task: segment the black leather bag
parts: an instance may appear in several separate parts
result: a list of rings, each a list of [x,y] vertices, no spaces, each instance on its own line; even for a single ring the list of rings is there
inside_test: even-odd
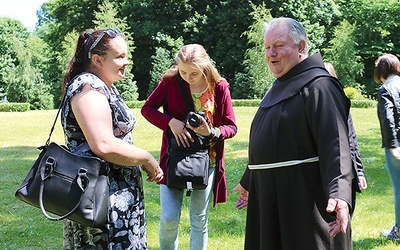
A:
[[[39,207],[46,218],[55,221],[61,220],[66,218],[84,225],[92,227],[100,227],[106,225],[107,219],[109,188],[106,166],[99,158],[79,156],[71,153],[64,147],[53,142],[44,147],[38,158],[26,177],[16,192],[15,196],[22,201],[34,206]],[[55,218],[51,213],[60,216]]]
[[[107,223],[108,204],[109,196],[108,168],[107,164],[99,158],[82,156],[71,153],[65,146],[61,146],[53,142],[49,143],[54,126],[61,109],[61,105],[48,138],[46,145],[39,148],[41,152],[39,156],[15,194],[16,198],[33,206],[39,207],[46,218],[55,221],[61,220],[66,218],[86,226],[101,228]]]

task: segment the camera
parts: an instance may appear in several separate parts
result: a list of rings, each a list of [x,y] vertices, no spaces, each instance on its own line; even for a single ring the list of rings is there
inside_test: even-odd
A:
[[[206,118],[204,112],[189,112],[189,113],[186,118],[186,120],[191,126],[196,128],[200,126],[201,126],[202,122],[201,123],[201,118],[202,116],[205,120]]]

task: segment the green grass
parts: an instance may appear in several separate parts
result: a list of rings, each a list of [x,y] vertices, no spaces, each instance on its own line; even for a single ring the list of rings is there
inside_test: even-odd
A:
[[[20,113],[0,113],[0,208],[0,249],[62,249],[62,222],[52,222],[45,219],[40,210],[17,200],[14,196],[14,192],[20,184],[39,153],[36,147],[41,145],[46,141],[56,110],[49,111],[31,111]],[[384,164],[384,155],[381,146],[379,126],[375,108],[369,109],[361,109],[353,108],[352,112],[356,129],[359,139],[359,144],[366,170],[368,189],[357,196],[357,205],[352,223],[354,248],[359,250],[384,249],[399,249],[399,244],[387,240],[380,236],[381,229],[390,229],[394,224],[393,191]],[[236,137],[227,141],[226,146],[226,163],[229,198],[227,203],[220,204],[215,208],[211,208],[209,223],[209,249],[243,249],[246,211],[236,211],[234,207],[237,196],[232,190],[240,178],[246,165],[249,126],[256,109],[249,107],[235,107],[239,131]],[[159,208],[159,190],[157,185],[153,183],[145,183],[145,190],[147,225],[149,249],[158,249]],[[161,132],[142,118],[138,109],[133,109],[137,119],[137,125],[134,131],[135,144],[148,150],[158,159]],[[188,249],[189,232],[188,203],[185,197],[179,234],[180,242],[180,249]],[[59,120],[52,139],[59,143],[63,143],[63,137]]]

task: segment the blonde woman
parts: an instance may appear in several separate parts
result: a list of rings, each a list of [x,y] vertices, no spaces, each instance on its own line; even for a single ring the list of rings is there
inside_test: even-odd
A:
[[[141,111],[144,117],[154,125],[163,130],[162,142],[160,156],[160,165],[165,173],[167,169],[167,154],[168,150],[167,133],[172,133],[178,143],[187,146],[193,141],[186,127],[187,126],[196,133],[208,138],[212,142],[209,150],[211,165],[209,173],[209,182],[206,190],[194,190],[190,198],[190,249],[206,249],[208,237],[208,210],[213,190],[214,196],[214,204],[227,201],[227,193],[224,163],[224,140],[233,137],[237,131],[236,123],[232,105],[228,82],[221,76],[212,64],[203,46],[196,44],[189,44],[182,47],[177,54],[175,59],[176,63],[164,74],[159,84],[146,101]],[[167,187],[165,177],[160,183],[161,220],[160,225],[160,249],[178,249],[178,228],[180,221],[182,201],[184,191]],[[202,117],[201,127],[192,127],[183,122],[189,111],[185,104],[184,95],[190,95],[194,105],[195,111],[203,111],[211,123],[211,127]],[[182,93],[177,79],[182,77],[187,93]],[[164,108],[165,114],[159,111],[160,106]]]

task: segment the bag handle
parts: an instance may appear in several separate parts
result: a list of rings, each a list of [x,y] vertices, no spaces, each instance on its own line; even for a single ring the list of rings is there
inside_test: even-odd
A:
[[[189,98],[188,92],[184,84],[184,81],[182,77],[181,77],[179,73],[178,73],[177,77],[179,85],[180,88],[183,95],[186,106],[189,111],[194,111],[194,103]]]
[[[44,206],[43,198],[44,186],[45,182],[50,176],[53,169],[54,169],[55,161],[50,161],[49,165],[47,160],[45,165],[44,164],[41,170],[42,173],[46,171],[46,175],[41,175],[42,178],[40,186],[39,198],[39,202],[40,208],[44,216],[48,219],[54,221],[59,221],[65,219],[71,215],[76,211],[80,204],[82,200],[84,195],[83,195],[87,188],[89,183],[89,179],[87,175],[87,170],[83,168],[79,169],[78,174],[77,183],[80,188],[82,191],[82,193],[79,200],[75,206],[75,207],[70,210],[70,211],[63,215],[58,217],[53,217],[48,214]]]

